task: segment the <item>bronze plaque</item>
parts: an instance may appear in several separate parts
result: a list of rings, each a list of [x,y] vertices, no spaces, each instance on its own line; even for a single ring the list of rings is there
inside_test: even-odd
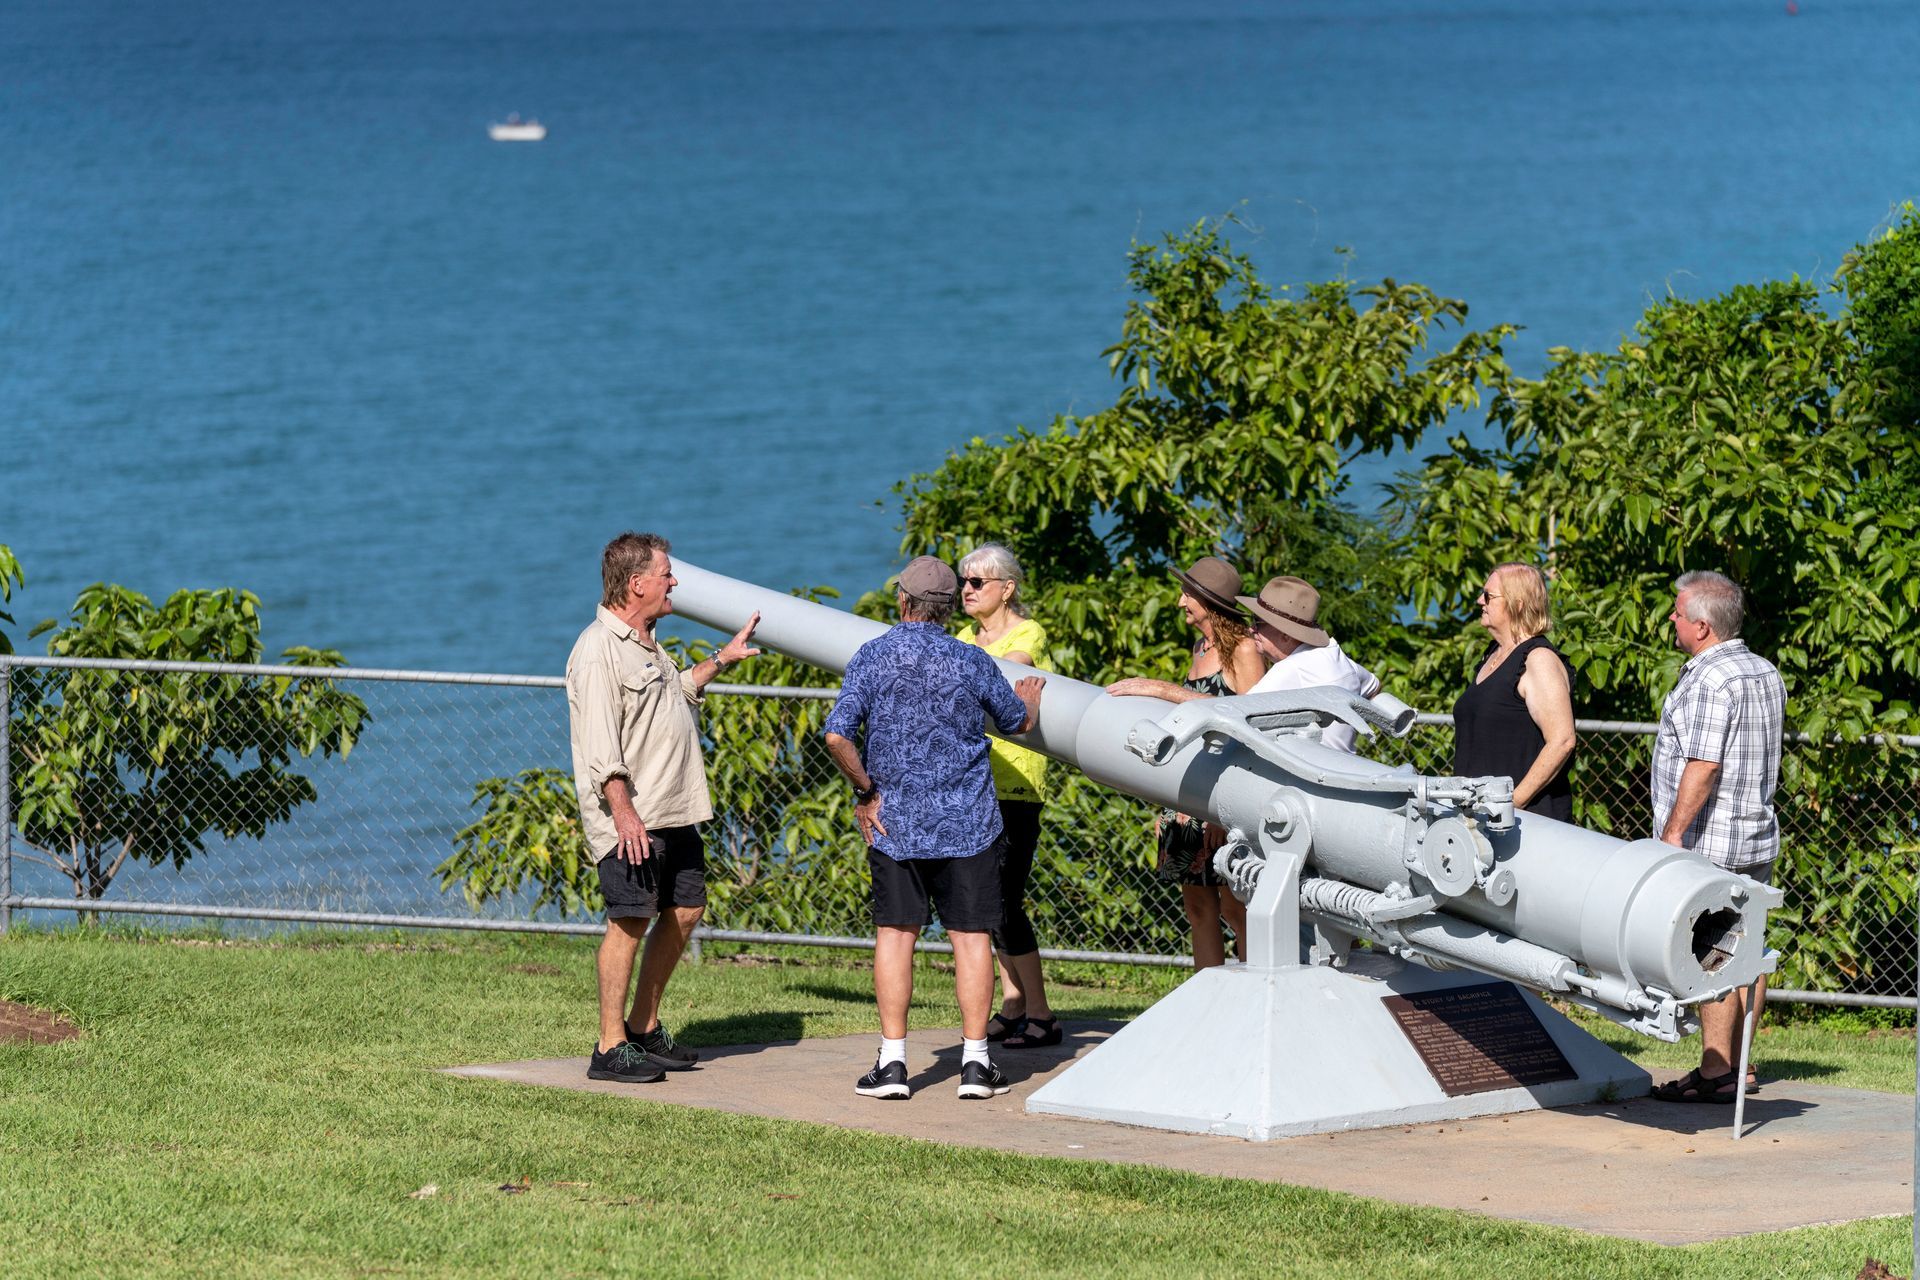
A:
[[[1571,1079],[1577,1076],[1516,987],[1503,981],[1384,998],[1383,1002],[1446,1095],[1455,1096]]]

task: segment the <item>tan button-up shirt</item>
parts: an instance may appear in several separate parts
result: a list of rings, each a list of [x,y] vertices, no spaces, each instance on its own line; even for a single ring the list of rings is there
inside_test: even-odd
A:
[[[595,861],[611,853],[618,839],[603,786],[611,776],[625,776],[631,782],[637,814],[649,829],[709,821],[712,811],[698,734],[699,695],[688,673],[681,673],[667,652],[601,605],[594,621],[581,633],[568,660],[566,677],[573,768],[584,837]]]

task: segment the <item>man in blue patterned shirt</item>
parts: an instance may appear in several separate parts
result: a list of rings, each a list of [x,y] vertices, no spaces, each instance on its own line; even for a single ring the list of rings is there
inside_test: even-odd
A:
[[[959,1098],[989,1098],[1011,1087],[988,1057],[986,1035],[993,985],[992,930],[1001,924],[1000,864],[1004,840],[984,732],[989,716],[1002,734],[1024,734],[1037,723],[1043,679],[1030,675],[1012,687],[986,652],[951,637],[945,629],[959,591],[956,575],[943,561],[922,555],[898,576],[899,625],[859,648],[846,669],[842,691],[824,727],[831,757],[855,789],[855,817],[869,850],[876,943],[874,984],[883,1037],[877,1064],[855,1084],[859,1095],[880,1098],[909,1097],[905,1042],[914,947],[935,911],[954,946],[956,994],[962,1012],[963,1056]],[[854,741],[864,727],[864,753]]]
[[[1739,586],[1721,574],[1698,570],[1678,577],[1672,613],[1676,645],[1690,656],[1664,705],[1654,748],[1651,783],[1654,828],[1660,840],[1698,853],[1720,867],[1769,884],[1781,838],[1773,806],[1783,742],[1785,688],[1777,669],[1737,638],[1744,621],[1744,597]],[[1738,1089],[1755,1087],[1735,1078],[1739,1031],[1748,1014],[1744,990],[1700,1006],[1703,1048],[1701,1065],[1683,1078],[1655,1089],[1654,1096],[1668,1101],[1730,1103]],[[1765,994],[1764,978],[1757,989],[1755,1027]]]

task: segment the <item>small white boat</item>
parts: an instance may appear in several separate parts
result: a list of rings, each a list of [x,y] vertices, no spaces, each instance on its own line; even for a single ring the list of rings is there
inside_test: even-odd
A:
[[[545,140],[547,128],[536,120],[522,121],[517,113],[510,115],[505,122],[491,123],[488,128],[489,137],[494,141],[505,142],[534,142]]]

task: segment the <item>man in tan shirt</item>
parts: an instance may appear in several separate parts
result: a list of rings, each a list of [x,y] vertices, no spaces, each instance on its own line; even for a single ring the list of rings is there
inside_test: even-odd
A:
[[[697,710],[704,688],[727,667],[761,652],[750,645],[758,614],[714,655],[682,673],[654,635],[655,622],[672,611],[670,593],[675,584],[667,540],[652,533],[619,534],[602,552],[603,601],[572,650],[566,671],[573,769],[583,832],[607,905],[607,927],[597,958],[600,1032],[589,1066],[588,1078],[638,1083],[659,1082],[667,1069],[691,1068],[698,1055],[676,1044],[657,1016],[664,988],[702,914],[706,900],[704,850],[698,824],[713,817],[699,740]],[[630,1016],[627,995],[643,934],[646,939]]]

